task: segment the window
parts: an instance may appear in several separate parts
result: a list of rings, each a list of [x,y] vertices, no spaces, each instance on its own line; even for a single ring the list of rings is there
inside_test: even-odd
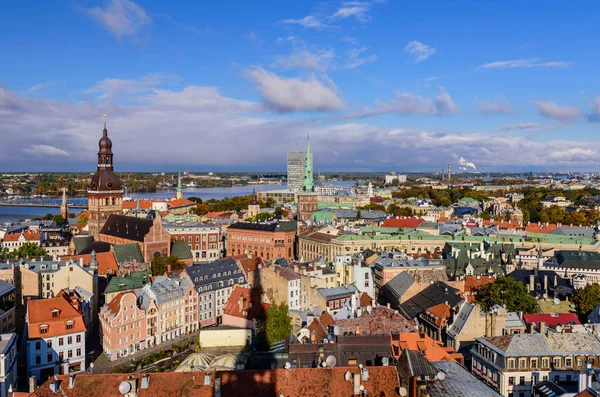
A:
[[[63,346],[64,344],[64,338],[60,337],[58,341],[59,341],[59,346]]]
[[[553,363],[554,368],[560,368],[561,360],[560,358],[554,358]]]
[[[52,353],[48,353],[47,356],[47,362],[49,363],[53,361],[53,355]]]
[[[75,328],[74,327],[74,322],[71,321],[66,323],[66,328],[67,330]]]
[[[59,317],[59,310],[53,310],[52,313],[52,317],[55,318]]]
[[[82,355],[82,351],[81,348],[77,348],[76,354],[78,355],[76,356],[80,356]]]
[[[39,355],[38,354],[35,358],[35,363],[39,365],[40,363],[41,365],[41,356]]]
[[[542,361],[542,367],[544,368],[548,368],[549,366],[549,358],[543,358]]]
[[[77,343],[81,343],[81,335],[77,335],[76,337],[76,341]]]
[[[508,367],[509,369],[513,369],[515,368],[515,364],[514,359],[509,359],[508,362]]]
[[[48,327],[46,326],[41,326],[40,329],[40,334],[46,334],[48,331]]]
[[[67,339],[67,344],[69,344],[69,345],[73,343],[72,335],[71,337],[70,335]]]
[[[515,383],[515,378],[513,377],[509,377],[508,380],[508,384],[510,385],[514,385]]]
[[[531,369],[536,369],[537,367],[537,359],[533,358],[530,361],[530,365]]]
[[[560,375],[555,375],[554,377],[554,381],[555,383],[559,383],[560,381]]]
[[[52,347],[52,341],[51,339],[47,341],[47,346],[50,350]]]
[[[520,359],[519,362],[519,368],[522,369],[526,368],[526,359]]]
[[[565,361],[565,366],[568,368],[572,367],[572,359],[570,358],[566,358]]]
[[[519,385],[525,385],[525,377],[523,376],[522,375],[519,379]]]
[[[73,352],[72,350],[68,350],[67,352],[68,354],[68,358],[72,358],[73,356]]]
[[[64,352],[62,351],[58,353],[59,358],[60,359],[58,360],[62,362],[64,359]]]
[[[35,344],[35,350],[40,350],[41,348],[41,343],[40,341],[36,341]]]

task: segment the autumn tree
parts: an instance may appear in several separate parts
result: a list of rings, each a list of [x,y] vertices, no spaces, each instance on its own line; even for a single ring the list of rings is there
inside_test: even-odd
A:
[[[522,283],[513,279],[512,277],[501,277],[491,284],[483,285],[479,290],[477,295],[476,302],[480,304],[485,311],[496,305],[505,306],[507,310],[512,312],[519,311],[526,313],[534,313],[537,309],[537,303],[534,297],[530,295],[526,286]]]
[[[596,283],[592,283],[594,284],[589,284],[582,288],[575,290],[572,299],[574,305],[578,314],[583,317],[587,317],[598,304],[600,304],[600,284]]]

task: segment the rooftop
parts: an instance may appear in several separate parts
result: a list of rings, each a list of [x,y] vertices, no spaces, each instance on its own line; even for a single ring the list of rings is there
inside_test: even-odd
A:
[[[600,354],[600,342],[595,335],[586,333],[549,333],[548,335],[536,333],[534,334],[516,334],[508,336],[502,336],[483,338],[478,338],[477,340],[496,351],[506,356],[542,356],[565,355],[596,355]]]
[[[62,293],[55,297],[36,300],[28,300],[27,305],[28,339],[44,338],[48,338],[61,335],[77,333],[86,331],[86,327],[84,323],[82,315]]]

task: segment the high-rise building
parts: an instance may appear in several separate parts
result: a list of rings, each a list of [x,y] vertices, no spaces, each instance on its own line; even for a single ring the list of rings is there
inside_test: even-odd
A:
[[[287,155],[287,182],[289,190],[297,191],[301,191],[304,183],[304,175],[306,159],[306,152],[289,152]],[[311,163],[312,161],[312,153],[311,155]]]
[[[106,121],[104,124],[103,136],[99,142],[98,160],[97,171],[91,181],[88,192],[88,218],[89,232],[98,242],[100,232],[109,216],[113,214],[118,215],[122,215],[123,197],[123,193],[120,180],[113,170],[113,161],[112,142],[107,135]]]

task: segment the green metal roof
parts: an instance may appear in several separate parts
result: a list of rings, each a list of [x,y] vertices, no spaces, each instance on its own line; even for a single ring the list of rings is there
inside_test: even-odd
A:
[[[183,260],[193,258],[193,255],[190,249],[188,244],[184,241],[173,241],[171,244],[171,255],[174,255]]]
[[[332,222],[333,218],[333,217],[335,213],[331,211],[317,211],[312,213],[311,220],[314,222]]]
[[[144,263],[144,259],[139,245],[134,243],[132,244],[119,244],[113,246],[114,253],[117,263],[121,263],[125,262],[136,261],[140,263]]]
[[[319,210],[326,209],[353,209],[354,205],[350,203],[329,202],[318,202],[318,208]]]
[[[92,243],[94,240],[93,236],[82,236],[80,237],[74,237],[73,240],[74,245],[76,254],[78,254]]]
[[[439,225],[438,222],[422,222],[418,227],[418,228],[429,229],[438,229]]]
[[[110,280],[105,290],[105,294],[112,293],[117,293],[123,291],[142,288],[145,284],[150,283],[149,275],[147,271],[139,271],[137,272],[132,272],[130,275],[122,277],[118,276],[113,276]]]
[[[459,198],[459,202],[464,203],[474,203],[479,201],[470,197],[464,197],[460,199]]]

